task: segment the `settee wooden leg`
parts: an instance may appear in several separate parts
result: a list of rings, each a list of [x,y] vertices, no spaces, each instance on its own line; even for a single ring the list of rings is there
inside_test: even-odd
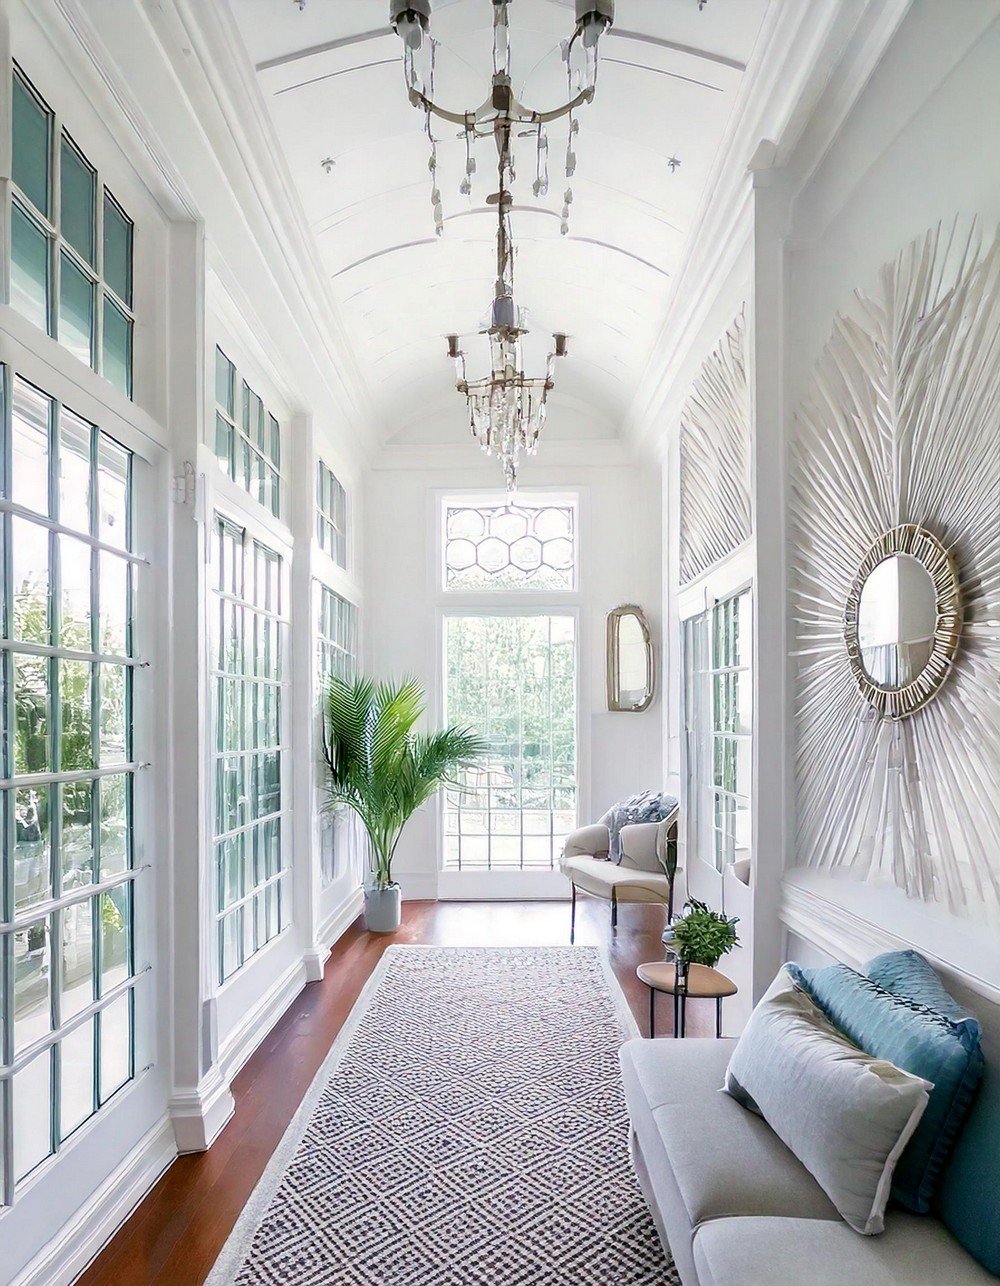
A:
[[[618,905],[616,891],[612,888],[611,909],[611,924],[612,930],[616,930],[618,919]]]
[[[572,946],[575,940],[575,929],[576,907],[577,892],[575,884],[572,884],[571,917],[571,925],[570,942]]]

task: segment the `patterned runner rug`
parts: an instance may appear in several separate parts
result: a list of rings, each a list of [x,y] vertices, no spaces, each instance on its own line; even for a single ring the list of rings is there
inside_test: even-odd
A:
[[[578,1286],[674,1286],[679,1279],[665,1258],[633,1174],[627,1150],[627,1117],[619,1076],[617,1047],[638,1032],[623,995],[596,948],[458,948],[393,946],[374,973],[249,1202],[209,1279],[209,1286],[320,1286]]]

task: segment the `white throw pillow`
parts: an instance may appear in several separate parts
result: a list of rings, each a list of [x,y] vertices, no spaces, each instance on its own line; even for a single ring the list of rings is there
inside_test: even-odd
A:
[[[730,1061],[724,1089],[746,1108],[758,1112],[819,1183],[848,1224],[858,1232],[868,1235],[882,1232],[893,1169],[927,1105],[929,1083],[859,1049],[838,1032],[783,966],[769,989],[755,1009]]]

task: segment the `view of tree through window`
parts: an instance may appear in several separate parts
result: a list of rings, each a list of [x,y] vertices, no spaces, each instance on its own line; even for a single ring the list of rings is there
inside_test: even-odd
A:
[[[577,823],[576,681],[575,617],[568,615],[526,615],[450,615],[445,623],[446,720],[468,726],[487,737],[490,752],[482,764],[464,774],[464,791],[448,791],[445,808],[445,866],[463,870],[554,870],[563,840]]]
[[[321,703],[328,679],[332,674],[347,680],[356,677],[358,661],[358,614],[356,605],[317,581],[316,586],[317,610],[317,666]],[[322,887],[329,887],[338,874],[338,855],[351,829],[358,830],[354,817],[346,808],[329,809],[320,801],[320,873]]]
[[[4,823],[0,956],[7,964],[0,1016],[0,1084],[8,1084],[3,1128],[13,1135],[13,1170],[4,1175],[4,1201],[11,1202],[16,1184],[59,1148],[74,1130],[98,1110],[133,1074],[133,861],[132,622],[136,560],[131,552],[132,455],[103,432],[17,377],[4,421],[3,543],[8,551],[4,573],[3,731]]]

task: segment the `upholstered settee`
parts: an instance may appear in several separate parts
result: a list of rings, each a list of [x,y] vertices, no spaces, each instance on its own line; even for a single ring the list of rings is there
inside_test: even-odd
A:
[[[985,1077],[943,1173],[932,1214],[915,1214],[890,1206],[881,1235],[863,1237],[849,1227],[815,1179],[762,1119],[721,1090],[736,1040],[632,1040],[621,1049],[624,1087],[631,1120],[631,1146],[638,1179],[665,1247],[669,1247],[684,1286],[986,1286],[999,1280],[990,1269],[1000,1264],[1000,1079],[987,1060]]]
[[[611,902],[611,921],[613,928],[617,923],[618,903],[653,903],[666,906],[671,919],[673,910],[673,882],[665,872],[676,860],[677,826],[678,813],[676,809],[660,822],[642,822],[624,826],[619,833],[621,862],[612,861],[610,856],[611,838],[608,826],[602,823],[581,827],[567,837],[560,863],[561,870],[572,885],[572,922],[575,927],[576,898],[579,891]]]

